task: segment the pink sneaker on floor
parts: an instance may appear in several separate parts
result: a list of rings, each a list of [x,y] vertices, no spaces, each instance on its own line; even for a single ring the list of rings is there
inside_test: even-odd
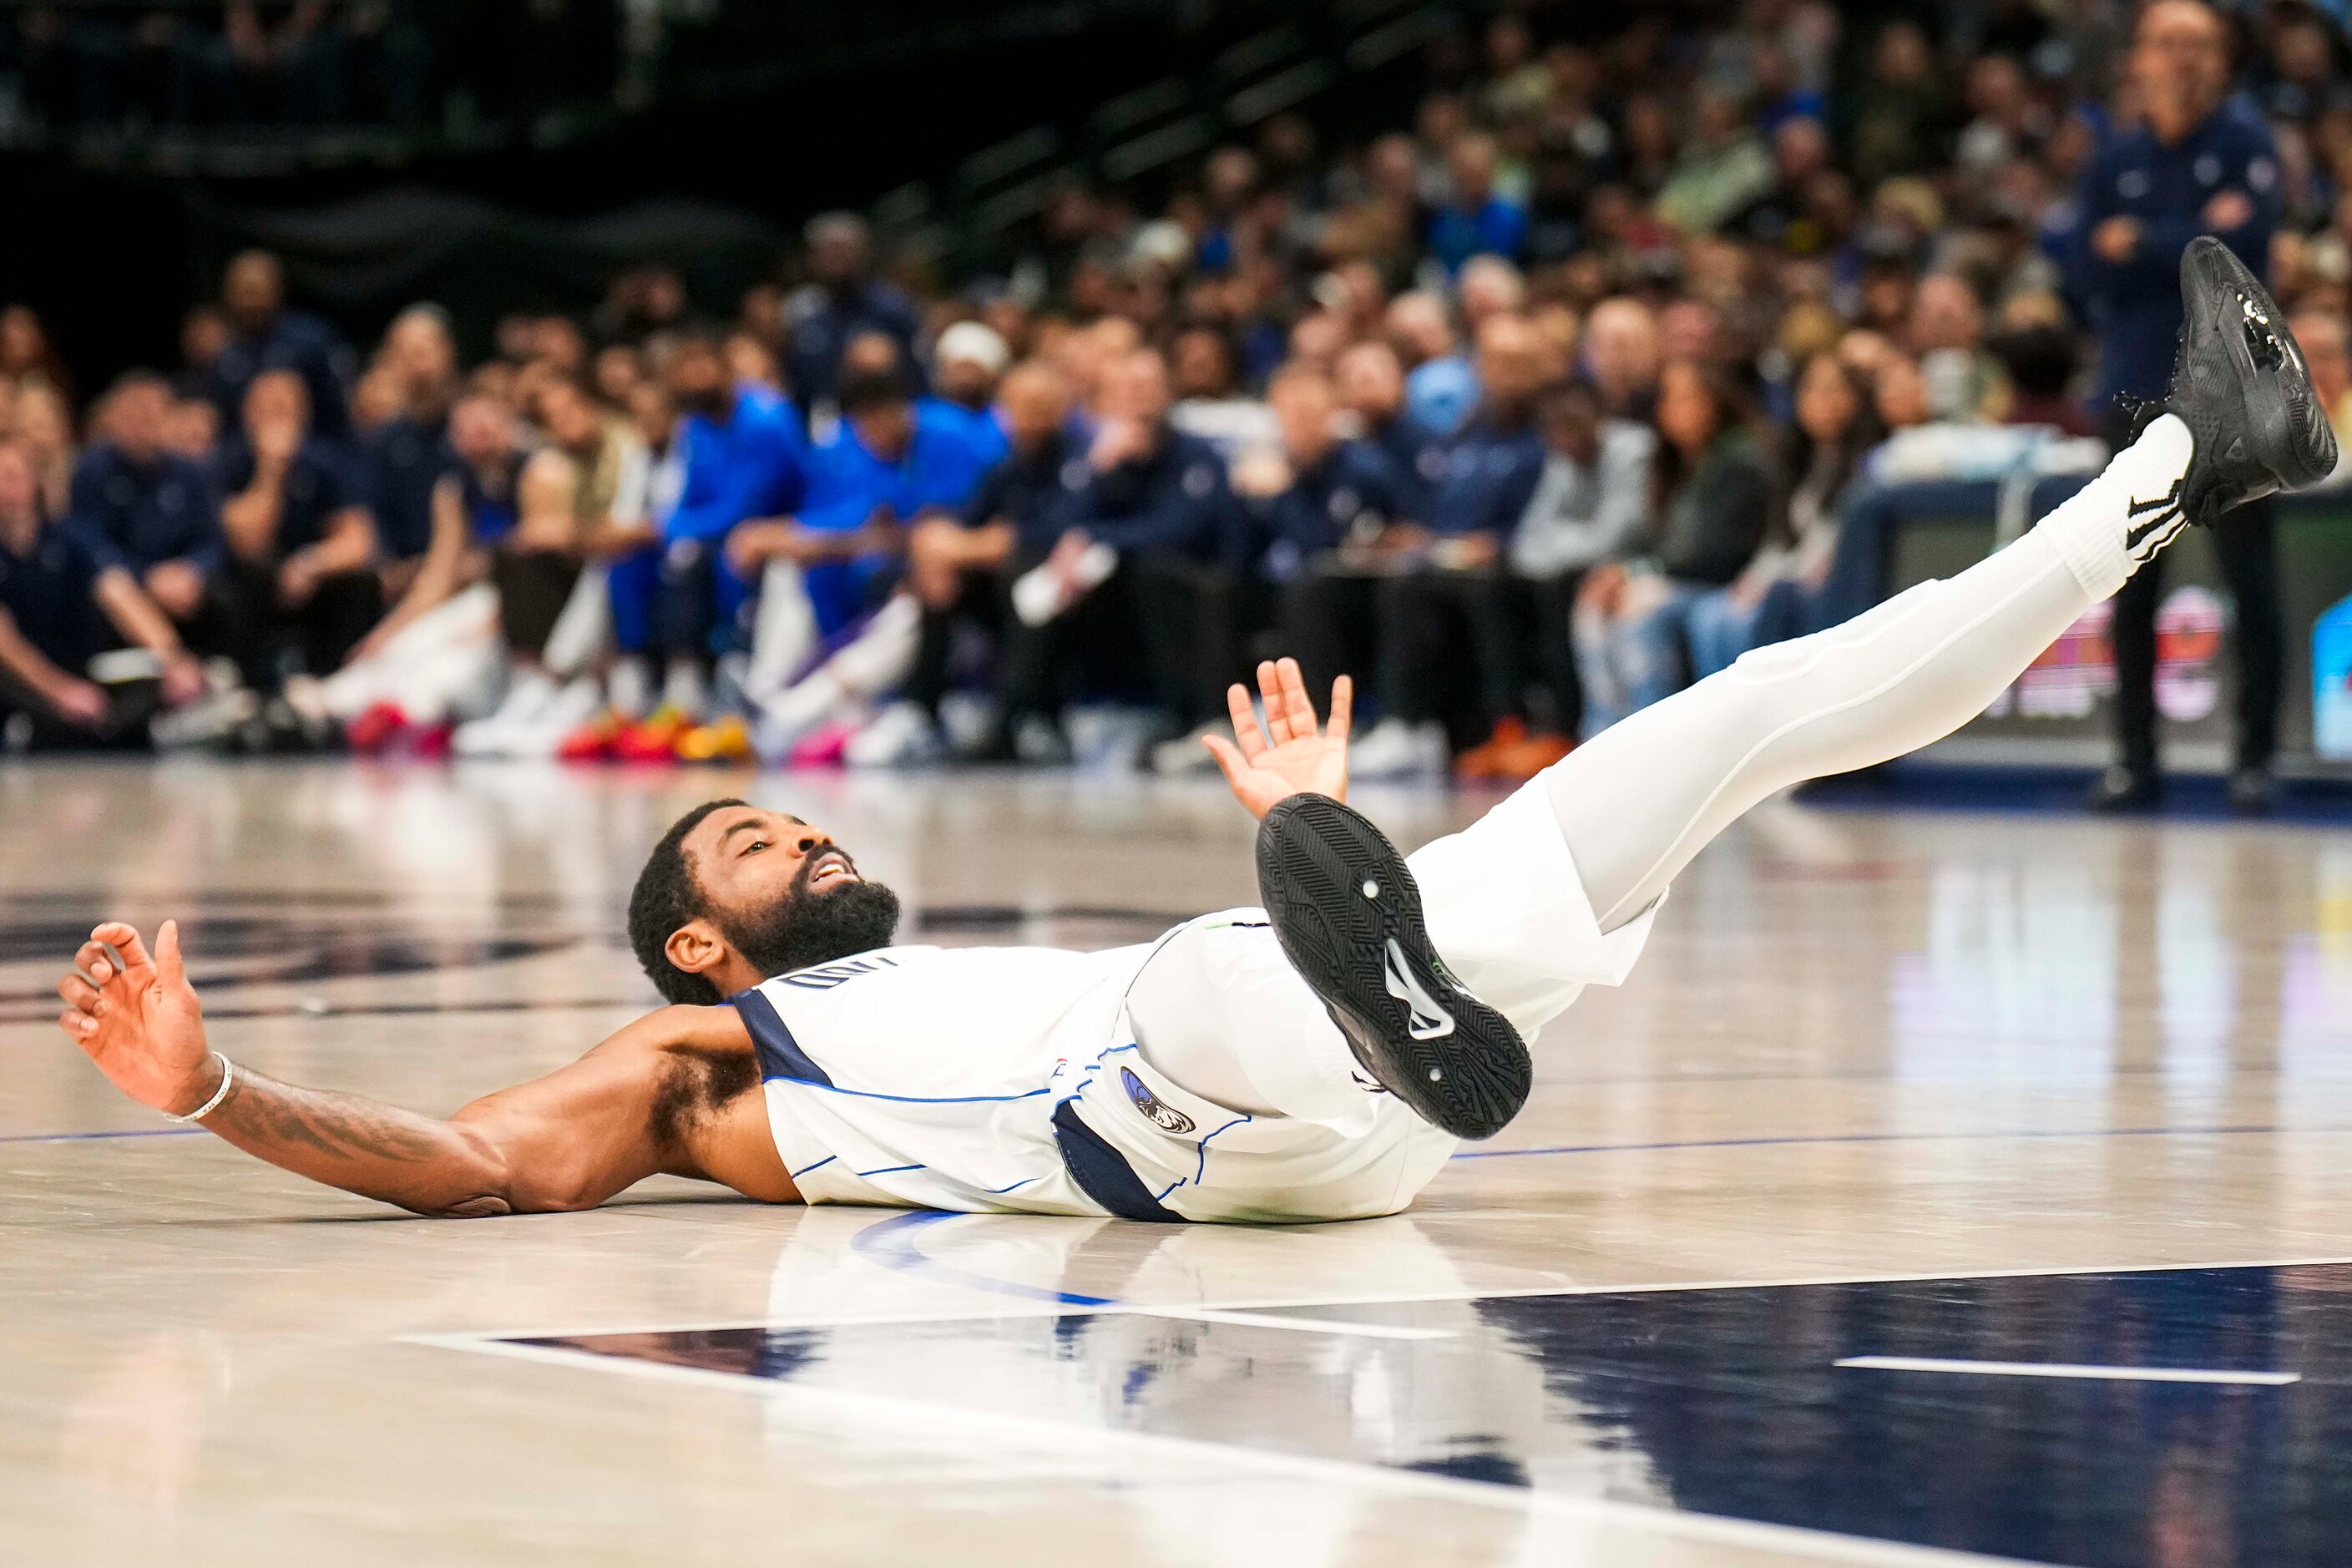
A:
[[[856,726],[844,721],[830,721],[815,728],[796,741],[787,754],[786,765],[790,767],[837,767],[842,765],[848,742],[856,731]]]

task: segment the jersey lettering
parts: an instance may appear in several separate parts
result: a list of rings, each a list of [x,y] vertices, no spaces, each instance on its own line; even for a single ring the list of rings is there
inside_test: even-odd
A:
[[[782,984],[803,989],[830,990],[861,975],[898,967],[897,961],[884,954],[877,954],[814,967],[780,977]]]

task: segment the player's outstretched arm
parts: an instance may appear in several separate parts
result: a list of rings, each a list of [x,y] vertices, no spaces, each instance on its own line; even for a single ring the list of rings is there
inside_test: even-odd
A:
[[[1259,819],[1282,800],[1298,793],[1316,793],[1341,801],[1346,798],[1352,699],[1351,678],[1342,674],[1334,682],[1328,724],[1319,723],[1298,662],[1287,658],[1259,664],[1257,672],[1265,721],[1262,729],[1245,687],[1238,683],[1229,688],[1228,701],[1236,742],[1212,735],[1202,737],[1237,798]]]
[[[352,1095],[286,1086],[215,1055],[206,1040],[198,1000],[184,973],[175,922],[164,923],[152,957],[136,930],[121,922],[98,926],[58,990],[68,1004],[60,1024],[94,1063],[131,1099],[169,1114],[188,1115],[220,1097],[202,1125],[244,1152],[313,1180],[427,1215],[463,1217],[588,1208],[658,1172],[716,1180],[770,1202],[795,1196],[767,1137],[748,1039],[730,1010],[676,1007],[648,1016],[553,1075],[475,1100],[445,1121]]]

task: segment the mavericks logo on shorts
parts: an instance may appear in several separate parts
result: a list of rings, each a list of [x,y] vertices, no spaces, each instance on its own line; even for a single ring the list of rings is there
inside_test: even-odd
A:
[[[1160,1101],[1148,1086],[1129,1068],[1122,1067],[1120,1070],[1124,1086],[1130,1100],[1140,1112],[1164,1131],[1177,1135],[1188,1134],[1195,1130],[1195,1124],[1189,1117]]]

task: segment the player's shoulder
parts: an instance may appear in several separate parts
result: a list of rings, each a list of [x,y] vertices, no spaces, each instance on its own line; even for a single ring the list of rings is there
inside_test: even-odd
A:
[[[610,1037],[598,1049],[602,1052],[641,1058],[649,1063],[671,1054],[681,1052],[739,1051],[748,1055],[752,1049],[751,1036],[738,1010],[728,1003],[712,1005],[672,1005],[646,1015]]]

